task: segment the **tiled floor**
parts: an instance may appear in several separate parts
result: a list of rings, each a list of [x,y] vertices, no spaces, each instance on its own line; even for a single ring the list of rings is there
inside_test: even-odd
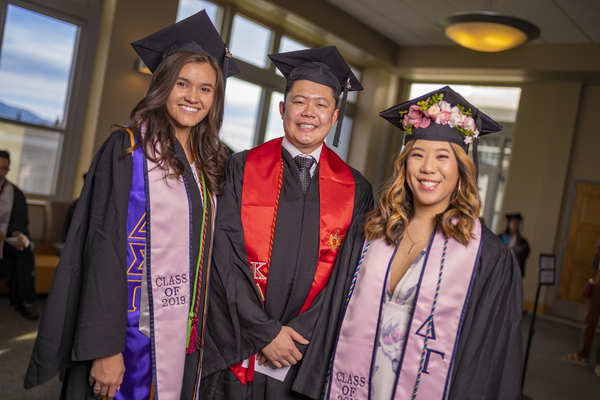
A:
[[[562,354],[575,351],[579,341],[580,327],[548,316],[538,316],[536,323],[525,383],[524,396],[534,400],[600,400],[600,379],[594,373],[592,367],[581,367],[569,364],[561,360]],[[24,319],[9,306],[8,297],[3,294],[0,298],[0,399],[28,400],[47,399],[59,399],[61,384],[56,378],[45,384],[27,391],[23,390],[23,379],[29,360],[37,329],[37,322]],[[531,316],[525,314],[523,322],[524,347],[527,342]],[[44,298],[40,298],[35,304],[39,313],[43,310]],[[593,352],[597,348],[600,334],[596,334]]]

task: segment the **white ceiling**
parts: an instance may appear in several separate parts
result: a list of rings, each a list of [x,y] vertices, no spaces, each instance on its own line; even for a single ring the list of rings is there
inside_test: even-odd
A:
[[[600,43],[600,0],[452,0],[327,0],[327,1],[363,22],[401,46],[451,45],[453,44],[435,24],[438,19],[451,13],[471,11],[491,11],[515,16],[527,20],[540,28],[542,35],[531,44],[567,44]]]

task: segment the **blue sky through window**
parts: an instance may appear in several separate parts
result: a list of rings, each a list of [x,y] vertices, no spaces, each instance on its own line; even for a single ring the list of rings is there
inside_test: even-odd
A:
[[[73,58],[78,31],[77,26],[18,7],[9,4],[0,57],[0,102],[8,106],[32,112],[33,116],[21,111],[19,116],[23,121],[53,125],[57,119],[63,124],[65,108],[71,75]],[[8,107],[0,107],[0,116],[17,120],[13,110]]]

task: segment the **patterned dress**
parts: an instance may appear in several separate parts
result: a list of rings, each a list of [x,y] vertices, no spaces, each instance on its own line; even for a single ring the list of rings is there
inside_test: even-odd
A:
[[[408,325],[413,307],[416,292],[424,262],[426,251],[425,247],[410,266],[396,287],[392,295],[390,288],[389,275],[387,280],[385,294],[381,311],[380,322],[378,333],[378,345],[376,351],[374,367],[371,374],[371,399],[376,400],[391,400],[398,371],[399,364],[403,349]]]

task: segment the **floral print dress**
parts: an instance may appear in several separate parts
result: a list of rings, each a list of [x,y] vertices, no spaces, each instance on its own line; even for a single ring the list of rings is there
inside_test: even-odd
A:
[[[406,334],[423,265],[426,252],[425,247],[410,266],[396,287],[392,295],[390,288],[389,275],[387,280],[383,305],[381,311],[378,342],[373,369],[371,373],[371,396],[373,400],[390,400],[395,386],[400,360],[404,345]]]

